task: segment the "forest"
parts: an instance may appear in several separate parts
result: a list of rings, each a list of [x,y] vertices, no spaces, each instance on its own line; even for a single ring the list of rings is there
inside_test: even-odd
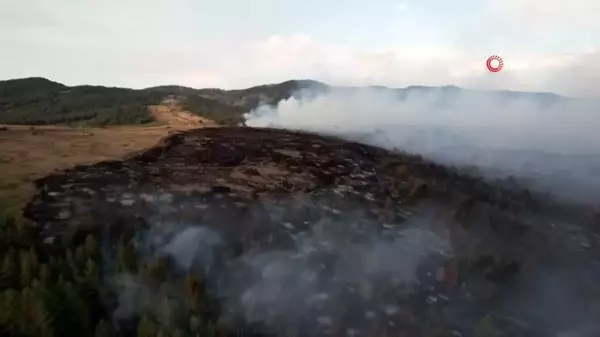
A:
[[[0,81],[0,124],[35,125],[76,125],[94,127],[145,124],[155,122],[147,107],[160,104],[167,98],[176,98],[184,109],[198,115],[212,120],[223,125],[238,125],[243,123],[243,114],[263,103],[274,104],[290,97],[293,92],[314,82],[289,81],[273,85],[265,85],[239,90],[196,89],[176,86],[161,86],[138,90],[124,88],[84,85],[71,87],[42,78],[27,78],[4,81]]]
[[[0,82],[0,123],[9,124],[43,125],[56,124],[85,124],[89,126],[101,126],[131,124],[141,124],[153,122],[147,110],[148,105],[159,104],[163,98],[162,94],[150,91],[138,91],[130,89],[100,87],[102,86],[87,86],[67,87],[60,84],[43,79],[23,79]]]
[[[209,298],[203,286],[203,281],[193,274],[184,275],[178,279],[168,272],[167,261],[160,259],[151,262],[139,260],[131,240],[121,237],[115,245],[114,261],[109,261],[106,254],[101,253],[101,246],[92,233],[71,242],[63,242],[59,245],[51,245],[46,238],[41,243],[30,226],[11,217],[4,217],[0,226],[0,247],[2,256],[0,270],[0,336],[98,336],[170,336],[221,336],[225,334],[225,328],[216,321]],[[158,296],[160,302],[126,321],[115,321],[112,317],[116,301],[113,283],[102,281],[118,274],[136,278]]]

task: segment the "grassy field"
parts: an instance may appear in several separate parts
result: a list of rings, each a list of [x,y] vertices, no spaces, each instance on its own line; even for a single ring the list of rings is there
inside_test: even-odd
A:
[[[17,216],[34,191],[33,181],[52,172],[81,164],[90,164],[101,161],[118,159],[129,154],[154,146],[164,137],[171,132],[196,127],[192,125],[172,124],[138,127],[92,128],[75,128],[51,126],[31,128],[27,126],[0,126],[0,208],[6,213]]]

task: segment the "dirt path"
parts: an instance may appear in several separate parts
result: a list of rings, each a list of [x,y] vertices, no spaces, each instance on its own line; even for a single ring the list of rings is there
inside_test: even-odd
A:
[[[201,117],[183,109],[176,101],[168,100],[161,105],[150,106],[149,108],[152,115],[157,122],[166,125],[182,127],[215,127],[219,125],[217,123],[207,118]]]

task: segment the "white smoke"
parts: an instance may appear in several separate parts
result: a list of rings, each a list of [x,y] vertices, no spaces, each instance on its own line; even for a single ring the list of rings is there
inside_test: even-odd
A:
[[[571,198],[587,199],[600,197],[600,188],[596,176],[600,171],[600,109],[600,101],[592,99],[572,99],[546,94],[517,95],[513,93],[463,90],[453,87],[406,90],[365,88],[359,89],[333,89],[317,97],[305,98],[300,94],[274,107],[262,106],[246,115],[248,126],[272,126],[334,134],[353,140],[359,140],[376,145],[420,154],[439,162],[460,166],[478,166],[485,175],[497,177],[511,175],[528,178],[538,188]]]
[[[224,310],[222,320],[234,322],[239,316],[250,324],[263,324],[277,331],[289,329],[305,329],[321,332],[329,328],[332,321],[338,323],[344,318],[335,316],[343,312],[356,312],[362,316],[384,317],[395,316],[399,310],[394,300],[384,301],[377,286],[396,287],[408,296],[414,293],[414,287],[420,286],[418,271],[427,259],[436,256],[444,259],[455,255],[445,222],[427,216],[417,217],[402,224],[388,224],[386,230],[380,232],[375,222],[361,222],[365,214],[358,210],[336,220],[320,221],[304,230],[296,229],[293,225],[281,226],[290,244],[277,249],[261,247],[249,250],[238,256],[227,256],[219,254],[220,260],[215,259],[215,253],[232,243],[216,227],[202,224],[193,227],[154,223],[152,229],[140,233],[136,241],[136,248],[141,257],[151,263],[157,258],[168,256],[177,268],[184,272],[194,272],[199,266],[203,275],[210,275],[210,280],[219,280],[210,287],[211,294],[219,299]],[[162,300],[161,294],[152,291],[141,277],[130,275],[116,275],[114,285],[118,295],[118,305],[114,314],[117,319],[124,319],[148,310],[156,311]],[[348,237],[361,231],[365,236],[364,241],[354,242]],[[427,267],[430,272],[436,272],[437,263]],[[368,307],[353,307],[357,303],[370,303]],[[354,321],[352,328],[360,328],[360,323]]]

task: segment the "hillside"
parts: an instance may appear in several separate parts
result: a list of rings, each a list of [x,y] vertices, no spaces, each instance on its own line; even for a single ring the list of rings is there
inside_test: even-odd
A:
[[[174,102],[182,110],[208,119],[223,125],[238,125],[244,122],[243,114],[263,104],[276,105],[281,101],[291,97],[304,88],[316,95],[332,90],[346,90],[350,91],[364,89],[359,87],[337,87],[310,80],[292,80],[276,84],[262,85],[244,89],[232,90],[225,90],[213,88],[197,89],[174,85],[153,87],[139,90],[122,88],[84,85],[71,87],[42,78],[28,78],[4,81],[0,81],[0,124],[41,125],[55,124],[97,126],[148,124],[156,121],[149,106],[162,105],[165,101]],[[517,99],[528,99],[537,104],[552,104],[568,98],[548,93],[537,93],[502,91],[478,92],[452,86],[438,87],[412,86],[405,88],[390,88],[378,86],[370,86],[374,90],[387,90],[401,101],[415,95],[434,93],[440,97],[436,98],[441,105],[452,104],[457,94],[472,93],[490,95],[500,102],[505,102]]]
[[[276,104],[283,99],[289,98],[292,93],[306,84],[302,81],[290,81],[278,84],[259,86],[241,90],[195,89],[178,86],[162,86],[138,90],[123,88],[96,86],[78,86],[70,87],[42,78],[28,78],[0,82],[0,124],[41,125],[58,124],[102,126],[152,123],[154,119],[148,107],[162,104],[166,100],[176,100],[182,109],[224,125],[236,125],[243,122],[243,114],[256,107],[261,103]]]
[[[26,263],[32,253],[21,253],[21,278],[10,279],[15,290],[6,290],[4,298],[20,294],[23,302],[44,300],[46,289],[55,290],[56,301],[64,303],[63,309],[46,312],[52,323],[36,320],[31,327],[0,322],[0,327],[16,333],[39,328],[58,336],[103,336],[412,336],[417,337],[554,336],[557,331],[579,331],[599,315],[598,299],[598,228],[591,209],[571,209],[517,187],[503,187],[461,174],[455,170],[408,155],[335,138],[282,130],[225,127],[190,130],[167,138],[162,144],[124,160],[82,165],[35,180],[37,192],[23,212],[33,223],[31,239],[41,257],[34,267]],[[0,313],[8,315],[11,301]],[[16,235],[9,244],[19,246]]]

